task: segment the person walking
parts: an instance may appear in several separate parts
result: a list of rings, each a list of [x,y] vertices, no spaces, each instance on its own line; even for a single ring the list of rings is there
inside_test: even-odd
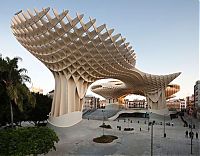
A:
[[[188,139],[188,131],[186,129],[185,135]]]
[[[192,135],[190,131],[189,133],[189,137],[191,138],[191,134]]]
[[[196,132],[196,139],[198,139],[198,132]]]

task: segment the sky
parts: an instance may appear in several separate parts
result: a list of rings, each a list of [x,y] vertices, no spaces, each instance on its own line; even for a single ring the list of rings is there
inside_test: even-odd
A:
[[[64,10],[69,10],[70,17],[75,17],[76,12],[84,14],[84,21],[87,22],[89,17],[96,18],[96,25],[98,26],[105,23],[109,29],[113,28],[115,29],[114,34],[120,33],[126,38],[126,42],[130,42],[136,53],[137,58],[136,67],[142,71],[152,74],[161,75],[179,72],[183,73],[171,83],[181,85],[181,90],[176,94],[177,98],[183,98],[192,94],[195,83],[199,78],[199,0],[113,0],[62,0],[7,0],[0,4],[0,52],[4,58],[7,56],[11,58],[18,56],[24,60],[20,63],[20,67],[26,68],[28,71],[27,75],[32,79],[33,86],[42,88],[45,94],[46,93],[54,89],[54,78],[50,71],[38,60],[23,47],[20,44],[15,38],[10,28],[11,20],[16,12],[20,10],[26,11],[28,9],[32,10],[36,8],[40,10],[45,7],[56,8],[60,14]],[[86,93],[91,95],[91,90]]]

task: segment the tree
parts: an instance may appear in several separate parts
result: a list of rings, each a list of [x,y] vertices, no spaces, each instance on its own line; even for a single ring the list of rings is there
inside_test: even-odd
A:
[[[29,121],[33,121],[35,125],[39,125],[40,123],[40,121],[44,121],[47,120],[48,116],[48,115],[51,110],[52,99],[46,95],[41,94],[37,93],[32,93],[36,100],[36,104],[34,108],[28,110],[25,112],[28,112],[28,119]]]
[[[11,125],[13,128],[13,104],[17,105],[20,111],[23,111],[23,100],[26,96],[28,100],[33,106],[35,104],[35,100],[31,94],[28,88],[26,87],[25,82],[30,82],[30,78],[26,75],[27,70],[24,68],[19,69],[18,66],[18,64],[19,60],[23,60],[21,58],[17,57],[11,59],[7,57],[4,59],[0,58],[0,81],[3,87],[4,85],[6,90],[6,91],[9,101],[10,109]]]
[[[4,126],[5,125],[10,121],[10,117],[9,112],[10,112],[9,103],[8,97],[6,91],[6,89],[4,83],[0,81],[0,126]]]

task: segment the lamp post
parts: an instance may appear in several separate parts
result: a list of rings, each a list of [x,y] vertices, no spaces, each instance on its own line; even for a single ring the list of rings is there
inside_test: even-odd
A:
[[[193,137],[192,126],[192,114],[191,117],[191,155],[192,153],[192,141]]]
[[[130,119],[128,117],[128,129],[129,127],[129,123]]]
[[[166,138],[165,125],[165,113],[164,116],[164,138]]]
[[[104,110],[102,110],[103,114],[103,125],[102,123],[103,127],[103,137],[104,135],[104,124],[105,126],[104,119]]]
[[[149,133],[149,114],[148,116],[148,126],[147,124],[148,131]]]
[[[153,122],[148,123],[151,125],[151,156],[153,156],[153,126],[155,122],[154,120]]]
[[[190,132],[191,144],[191,154],[193,154],[192,151],[192,141],[193,137],[192,126],[193,126],[192,123],[193,125],[192,121],[193,111],[190,107],[189,114],[191,118],[191,126],[190,124],[191,128],[190,126],[191,130]]]
[[[148,133],[150,128],[149,127],[149,122],[150,114],[148,114],[148,126],[147,124],[148,131]],[[147,113],[147,112],[146,111],[146,113]]]

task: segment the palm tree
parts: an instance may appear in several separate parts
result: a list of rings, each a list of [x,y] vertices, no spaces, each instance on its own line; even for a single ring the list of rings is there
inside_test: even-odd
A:
[[[21,112],[22,110],[23,112],[23,100],[26,96],[27,97],[29,102],[33,105],[35,104],[35,100],[31,94],[28,88],[26,87],[25,82],[30,82],[30,78],[26,75],[27,70],[23,68],[19,69],[18,68],[18,61],[23,59],[16,57],[12,59],[11,59],[7,57],[4,59],[1,58],[0,65],[0,75],[1,81],[5,84],[6,88],[6,91],[9,98],[10,107],[11,119],[11,125],[13,129],[13,106],[11,105],[16,104]]]

